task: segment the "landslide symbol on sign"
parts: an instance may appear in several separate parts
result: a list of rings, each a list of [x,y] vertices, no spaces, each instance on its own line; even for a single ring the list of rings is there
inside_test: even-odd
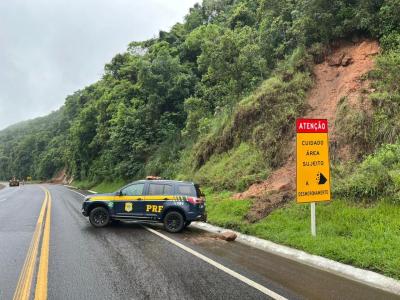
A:
[[[318,173],[317,176],[316,181],[317,179],[318,185],[322,185],[326,183],[327,182],[327,178],[321,173]]]
[[[128,202],[129,203],[125,203],[125,211],[127,212],[131,212],[133,210],[133,206],[132,203]]]

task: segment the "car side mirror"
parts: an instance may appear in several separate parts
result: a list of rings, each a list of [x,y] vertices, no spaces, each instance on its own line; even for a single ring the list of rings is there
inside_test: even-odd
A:
[[[116,196],[122,196],[122,194],[123,196],[122,191],[117,191],[116,194]]]

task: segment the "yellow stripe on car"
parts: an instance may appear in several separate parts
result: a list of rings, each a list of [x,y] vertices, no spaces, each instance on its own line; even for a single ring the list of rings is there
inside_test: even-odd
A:
[[[161,196],[94,196],[89,198],[90,201],[132,201],[136,200],[147,201],[159,201],[178,200],[183,200],[183,199],[183,197],[177,196],[179,197],[168,195],[170,196],[163,195]],[[182,198],[182,199],[176,199],[178,198]]]

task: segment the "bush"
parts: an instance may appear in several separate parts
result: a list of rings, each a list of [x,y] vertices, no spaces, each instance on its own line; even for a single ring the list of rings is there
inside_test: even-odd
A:
[[[212,156],[207,162],[207,163],[194,173],[194,180],[204,185],[211,186],[216,190],[230,190],[243,191],[252,183],[265,179],[269,175],[269,170],[264,160],[261,152],[253,145],[245,143],[241,143],[240,146],[225,153]]]
[[[369,203],[387,197],[391,197],[398,194],[400,191],[400,144],[388,144],[383,146],[374,154],[367,157],[354,171],[349,173],[348,175],[341,179],[337,178],[334,188],[335,195],[343,196],[355,202],[364,202]],[[396,197],[391,200],[396,201]]]
[[[294,132],[293,124],[296,118],[306,111],[305,101],[307,90],[311,87],[312,81],[309,71],[312,64],[312,58],[307,55],[303,48],[298,48],[288,60],[279,66],[274,76],[263,82],[256,92],[245,98],[239,103],[231,114],[223,114],[215,119],[223,120],[217,130],[210,130],[208,134],[201,136],[193,148],[194,161],[193,166],[196,170],[206,163],[213,155],[223,153],[237,146],[242,142],[252,143],[258,147],[263,153],[264,160],[272,167],[279,166],[288,154],[283,146],[292,139]]]
[[[393,32],[391,33],[383,36],[380,40],[381,46],[384,51],[400,51],[400,34],[397,32]]]

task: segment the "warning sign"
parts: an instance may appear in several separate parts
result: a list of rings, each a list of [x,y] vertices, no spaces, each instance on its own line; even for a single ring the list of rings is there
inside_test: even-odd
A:
[[[296,165],[297,189],[296,194],[297,202],[300,203],[327,201],[331,200],[330,181],[329,146],[328,135],[328,122],[324,119],[298,119],[296,123],[297,130]]]

